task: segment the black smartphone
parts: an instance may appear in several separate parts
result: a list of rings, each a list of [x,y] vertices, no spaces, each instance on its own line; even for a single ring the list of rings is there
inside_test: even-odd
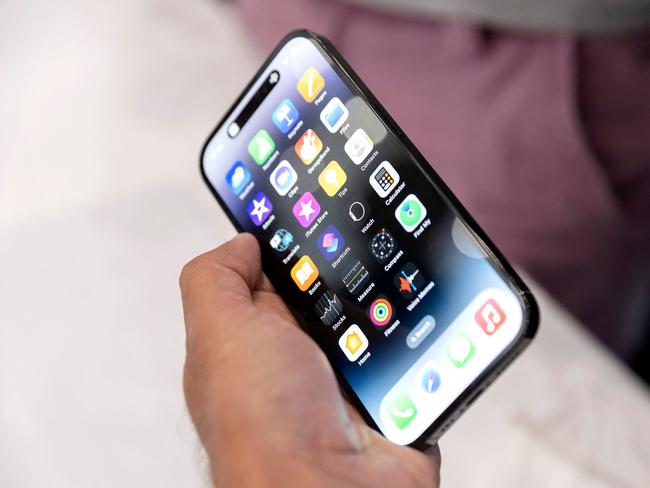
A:
[[[203,178],[237,229],[254,234],[261,245],[263,269],[299,322],[326,353],[344,392],[369,424],[395,443],[420,447],[440,436],[534,336],[538,322],[538,311],[532,294],[443,182],[332,45],[325,38],[308,31],[293,31],[280,42],[208,139],[199,157]]]

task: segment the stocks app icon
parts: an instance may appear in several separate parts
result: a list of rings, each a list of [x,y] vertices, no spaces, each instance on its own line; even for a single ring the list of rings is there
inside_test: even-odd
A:
[[[323,323],[328,326],[332,326],[341,315],[343,310],[342,304],[336,294],[330,290],[326,290],[319,298],[315,305],[315,312]]]

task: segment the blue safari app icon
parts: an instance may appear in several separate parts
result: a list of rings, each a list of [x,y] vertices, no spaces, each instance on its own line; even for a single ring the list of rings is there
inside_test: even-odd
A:
[[[241,161],[237,161],[230,169],[226,175],[226,181],[231,190],[235,195],[239,195],[246,187],[251,180],[251,174],[243,164]]]
[[[295,126],[299,119],[299,113],[294,104],[288,99],[284,99],[272,114],[272,119],[277,128],[279,129],[282,134],[286,134]]]

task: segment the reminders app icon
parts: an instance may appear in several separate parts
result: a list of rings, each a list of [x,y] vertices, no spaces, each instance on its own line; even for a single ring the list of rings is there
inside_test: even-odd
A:
[[[343,125],[349,116],[349,112],[346,107],[340,99],[336,97],[333,97],[320,114],[321,121],[330,132],[333,133],[337,132]]]

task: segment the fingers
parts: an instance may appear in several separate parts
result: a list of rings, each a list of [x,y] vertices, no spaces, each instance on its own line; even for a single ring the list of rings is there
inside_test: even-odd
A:
[[[194,259],[183,267],[180,278],[180,284],[188,338],[194,333],[196,328],[203,324],[228,323],[228,318],[239,315],[252,301],[252,291],[262,280],[259,244],[251,234],[241,234],[217,248]]]

